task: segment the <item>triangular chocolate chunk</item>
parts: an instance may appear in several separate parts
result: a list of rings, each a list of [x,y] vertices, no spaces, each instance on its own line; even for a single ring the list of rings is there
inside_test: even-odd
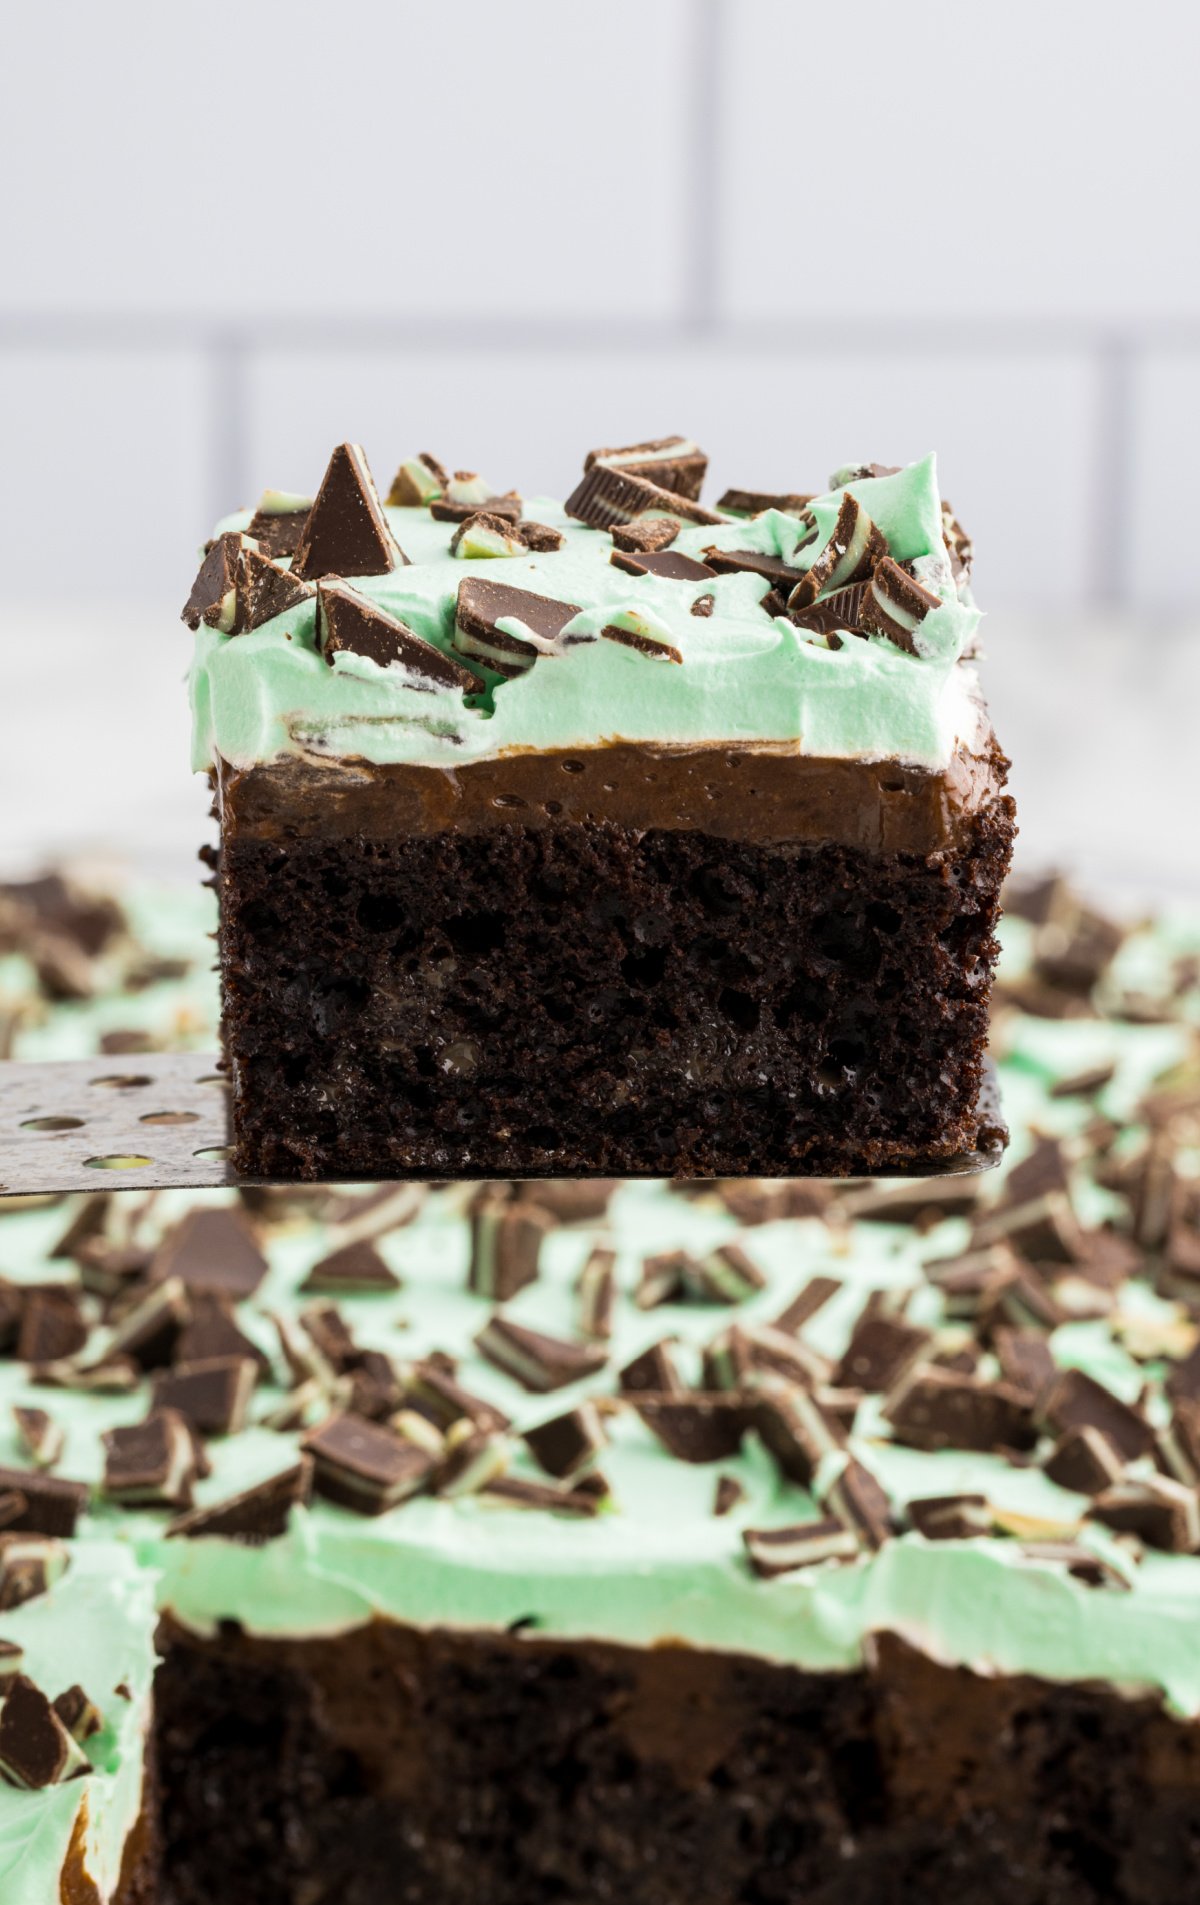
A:
[[[344,1245],[315,1264],[299,1288],[305,1292],[323,1292],[347,1294],[396,1290],[401,1282],[374,1246],[365,1239]]]
[[[385,574],[408,561],[390,533],[363,450],[358,445],[346,443],[335,448],[293,556],[293,574],[310,581],[330,576]]]
[[[358,592],[337,582],[323,582],[319,587],[319,638],[322,651],[331,667],[335,653],[345,652],[367,657],[384,667],[398,666],[407,673],[416,687],[460,690],[464,693],[479,693],[481,681],[457,659],[446,654]]]
[[[305,498],[267,489],[263,494],[246,532],[265,556],[276,559],[293,554],[312,506],[312,498]]]
[[[485,578],[472,576],[460,582],[456,603],[454,646],[473,659],[477,659],[509,679],[532,666],[538,654],[554,648],[567,624],[581,612],[578,606]],[[517,619],[529,632],[529,640],[498,628],[501,619]]]
[[[311,1497],[312,1459],[303,1455],[298,1464],[232,1497],[188,1512],[172,1521],[167,1531],[168,1537],[188,1537],[213,1536],[250,1545],[258,1545],[286,1534],[289,1515],[293,1506],[306,1506]]]
[[[238,532],[226,532],[217,538],[205,556],[180,617],[190,629],[196,630],[201,623],[227,634],[234,629],[237,613],[237,586],[239,577],[242,537]]]
[[[315,586],[292,573],[253,548],[247,548],[243,553],[238,618],[239,632],[250,632],[315,595]]]
[[[266,1263],[245,1220],[232,1208],[198,1208],[188,1212],[155,1253],[150,1275],[154,1283],[177,1277],[189,1292],[214,1292],[239,1300],[253,1295],[266,1273]]]

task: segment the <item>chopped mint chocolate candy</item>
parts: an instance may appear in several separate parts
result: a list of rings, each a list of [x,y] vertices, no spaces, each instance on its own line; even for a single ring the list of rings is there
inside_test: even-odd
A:
[[[430,515],[436,520],[449,523],[462,523],[482,512],[506,520],[515,525],[520,519],[522,505],[521,498],[515,494],[482,496],[475,500],[457,500],[449,494],[430,503]]]
[[[710,579],[717,571],[715,567],[675,550],[651,551],[638,554],[614,548],[609,560],[611,565],[630,575],[639,576],[650,574],[669,580],[698,581]]]
[[[860,1551],[856,1534],[833,1515],[785,1527],[743,1530],[743,1540],[748,1560],[753,1572],[761,1578],[769,1579],[807,1567],[831,1561],[843,1562],[855,1559]]]
[[[753,1372],[769,1372],[806,1387],[825,1382],[830,1376],[830,1362],[793,1336],[770,1325],[731,1325],[719,1332],[704,1349],[705,1386],[720,1389],[741,1388]]]
[[[566,514],[594,528],[610,528],[614,524],[623,524],[645,515],[663,515],[694,523],[718,525],[725,519],[687,497],[661,487],[639,476],[597,462],[588,470],[564,505]]]
[[[471,1252],[467,1283],[472,1292],[494,1303],[503,1303],[537,1280],[540,1252],[552,1221],[534,1205],[504,1203],[493,1196],[475,1206],[471,1215]]]
[[[89,1761],[45,1696],[25,1675],[16,1676],[0,1703],[0,1774],[11,1785],[24,1790],[42,1790],[90,1769]]]
[[[156,1410],[178,1410],[201,1435],[223,1436],[236,1433],[245,1425],[248,1406],[259,1372],[253,1360],[234,1357],[221,1357],[194,1363],[178,1363],[170,1370],[160,1373],[153,1382],[153,1405]]]
[[[503,1475],[508,1465],[511,1451],[511,1440],[503,1433],[476,1428],[464,1419],[452,1427],[445,1439],[444,1451],[440,1454],[433,1482],[434,1492],[445,1498],[454,1499],[475,1494]]]
[[[581,1517],[591,1517],[597,1513],[597,1498],[581,1487],[563,1489],[510,1476],[501,1476],[485,1485],[480,1491],[479,1500],[494,1506],[559,1513]]]
[[[578,606],[482,577],[466,577],[459,585],[456,601],[454,643],[457,650],[470,659],[481,661],[506,678],[512,678],[531,667],[539,654],[555,651],[565,627],[581,612]],[[499,628],[500,621],[517,622],[523,632],[519,635]]]
[[[790,515],[801,516],[813,500],[813,493],[787,493],[765,492],[728,487],[718,500],[717,509],[726,514],[747,517],[760,515],[771,509]]]
[[[221,1294],[235,1301],[253,1296],[266,1274],[267,1264],[247,1223],[237,1211],[223,1207],[203,1208],[192,1209],[166,1237],[154,1256],[150,1274],[155,1282],[178,1277],[189,1293]]]
[[[580,1273],[578,1283],[580,1331],[588,1338],[605,1341],[611,1336],[616,1295],[615,1252],[598,1246],[591,1251]]]
[[[54,1711],[72,1738],[80,1745],[103,1730],[104,1720],[100,1710],[80,1685],[75,1684],[55,1697],[52,1703]]]
[[[729,1243],[717,1247],[702,1256],[688,1257],[682,1272],[689,1293],[701,1301],[731,1304],[740,1303],[766,1286],[766,1278],[739,1244]]]
[[[40,1385],[85,1393],[108,1394],[127,1394],[136,1390],[143,1374],[131,1357],[106,1353],[90,1363],[65,1360],[35,1366],[31,1379]]]
[[[855,1531],[863,1547],[878,1550],[893,1532],[891,1510],[887,1495],[873,1475],[856,1459],[850,1458],[823,1494],[822,1505]]]
[[[717,1479],[714,1492],[713,1513],[715,1517],[723,1517],[730,1513],[745,1497],[745,1488],[739,1479],[730,1475],[720,1475]]]
[[[925,1353],[930,1343],[930,1332],[885,1316],[866,1315],[857,1323],[845,1352],[832,1378],[836,1385],[856,1387],[867,1392],[882,1393],[890,1391]]]
[[[670,517],[655,516],[636,519],[627,524],[614,523],[610,528],[610,536],[615,549],[632,553],[646,553],[663,551],[676,540],[681,526],[678,520]]]
[[[373,1244],[364,1239],[340,1247],[314,1264],[299,1287],[300,1291],[336,1294],[355,1294],[393,1291],[401,1287],[401,1280],[385,1261]]]
[[[181,1277],[173,1275],[149,1287],[145,1294],[121,1319],[115,1328],[106,1354],[131,1358],[143,1371],[169,1365],[175,1353],[179,1337],[189,1315],[190,1303],[187,1291]]]
[[[761,577],[786,597],[803,578],[805,572],[765,552],[749,550],[732,550],[711,546],[704,551],[704,558],[711,572],[716,574],[751,573]]]
[[[14,1405],[13,1414],[19,1439],[37,1469],[52,1469],[61,1457],[64,1445],[64,1436],[62,1428],[47,1411],[39,1408]]]
[[[552,526],[521,518],[517,525],[522,541],[528,551],[538,553],[549,553],[556,552],[564,546],[565,538],[560,530]]]
[[[712,617],[715,605],[715,596],[711,593],[705,592],[695,598],[690,607],[689,612],[693,616],[703,618]]]
[[[941,606],[939,598],[918,582],[889,556],[884,555],[876,562],[864,595],[861,618],[864,629],[884,636],[896,646],[913,655],[919,652],[915,638],[916,633],[927,614]]]
[[[0,1529],[15,1528],[22,1522],[28,1511],[28,1498],[24,1493],[14,1489],[0,1489]]]
[[[335,449],[293,555],[292,573],[312,582],[329,576],[381,576],[408,562],[387,524],[362,447],[346,442]]]
[[[1039,1421],[1060,1436],[1074,1428],[1095,1427],[1108,1437],[1126,1462],[1152,1451],[1155,1433],[1143,1414],[1125,1403],[1097,1380],[1081,1369],[1065,1369],[1058,1372],[1051,1386],[1041,1396],[1038,1407]]]
[[[678,495],[694,501],[698,499],[708,464],[707,455],[692,441],[679,436],[670,436],[624,447],[588,451],[584,464],[585,473],[598,464],[621,471],[632,473]]]
[[[255,543],[263,555],[275,561],[294,554],[313,502],[313,498],[268,489],[263,493],[246,532],[247,538]]]
[[[841,1280],[826,1274],[811,1277],[775,1320],[774,1327],[788,1333],[798,1332],[843,1286]]]
[[[1055,1375],[1057,1365],[1045,1337],[1032,1331],[1009,1328],[993,1328],[992,1345],[1000,1363],[1001,1375],[1033,1405]]]
[[[270,1478],[221,1501],[195,1509],[175,1519],[166,1530],[169,1537],[198,1538],[208,1536],[253,1546],[282,1537],[286,1532],[291,1511],[295,1506],[306,1506],[311,1497],[313,1464],[310,1457],[302,1456],[298,1463]]]
[[[1023,1557],[1036,1564],[1062,1566],[1071,1577],[1091,1587],[1128,1590],[1130,1584],[1109,1562],[1081,1543],[1070,1541],[1024,1541],[1019,1549]]]
[[[1129,1477],[1112,1485],[1091,1502],[1090,1517],[1119,1533],[1133,1535],[1145,1545],[1167,1553],[1194,1554],[1200,1545],[1200,1497],[1195,1489],[1166,1476],[1154,1475],[1141,1478]]]
[[[33,1364],[49,1363],[72,1357],[86,1345],[90,1333],[77,1298],[70,1290],[46,1287],[29,1291],[24,1301],[15,1353],[19,1360]]]
[[[193,1479],[196,1473],[195,1445],[186,1418],[176,1410],[162,1409],[138,1424],[110,1429],[102,1435],[105,1451],[104,1492],[112,1499],[125,1504],[181,1508],[190,1506]]]
[[[464,1389],[430,1357],[413,1365],[409,1372],[405,1394],[408,1404],[430,1418],[437,1426],[446,1431],[457,1421],[466,1417],[480,1429],[503,1430],[510,1426],[509,1418],[494,1405]]]
[[[63,1540],[34,1532],[0,1532],[0,1611],[9,1611],[45,1594],[63,1576],[69,1565],[69,1552]]]
[[[86,1196],[61,1236],[47,1254],[51,1260],[68,1259],[77,1260],[83,1246],[103,1235],[112,1202],[110,1193],[99,1192]]]
[[[679,1300],[684,1293],[685,1275],[689,1266],[693,1266],[693,1260],[685,1250],[675,1250],[656,1254],[643,1259],[640,1268],[640,1280],[634,1295],[634,1301],[640,1310],[649,1310]]]
[[[788,600],[789,613],[806,608],[821,595],[855,582],[870,572],[876,563],[888,554],[886,540],[851,491],[845,491],[836,523],[828,541],[800,582],[796,584]]]
[[[839,1418],[808,1390],[775,1376],[766,1373],[758,1376],[747,1396],[753,1427],[786,1476],[807,1489],[813,1485],[821,1460],[846,1444],[846,1431]]]
[[[410,1441],[406,1441],[387,1428],[349,1413],[332,1418],[305,1438],[302,1447],[313,1458],[315,1491],[325,1498],[363,1515],[378,1516],[424,1489],[430,1482],[435,1465],[433,1458]]]
[[[0,1639],[0,1693],[3,1693],[23,1670],[25,1662],[25,1649],[19,1644],[8,1640]]]
[[[237,620],[237,597],[243,541],[239,532],[225,532],[217,538],[204,557],[180,617],[191,630],[197,630],[202,623],[222,633],[231,633]]]
[[[705,1464],[729,1458],[739,1451],[747,1425],[747,1411],[743,1398],[728,1395],[686,1391],[679,1395],[636,1392],[633,1396],[633,1404],[642,1420],[672,1455],[689,1464]]]
[[[862,463],[864,464],[842,466],[832,474],[829,480],[829,486],[831,490],[842,488],[851,483],[898,474],[900,466],[888,466],[877,463]]]
[[[965,1540],[988,1536],[992,1531],[992,1514],[986,1496],[976,1493],[959,1493],[911,1499],[907,1505],[906,1514],[913,1527],[928,1541]]]
[[[1169,1423],[1156,1433],[1155,1462],[1159,1470],[1190,1486],[1200,1486],[1200,1404],[1181,1397],[1175,1404]]]
[[[415,457],[401,463],[393,479],[387,498],[388,507],[419,507],[427,505],[444,494],[450,479],[448,473],[430,453],[420,453]]]
[[[263,1377],[270,1373],[270,1362],[265,1354],[239,1327],[228,1299],[218,1294],[202,1293],[191,1296],[189,1316],[175,1344],[175,1359],[183,1364],[223,1357],[246,1357],[254,1361]]]
[[[354,589],[338,581],[322,582],[318,586],[318,628],[321,651],[331,667],[338,653],[366,657],[382,668],[395,668],[405,673],[413,687],[431,690],[448,689],[471,695],[480,691],[481,681],[455,657],[447,654]]]
[[[600,631],[602,637],[617,643],[653,660],[682,664],[684,655],[669,638],[667,630],[650,611],[630,608],[618,612]]]
[[[685,1387],[677,1371],[670,1342],[665,1339],[652,1345],[635,1357],[619,1371],[618,1381],[621,1392],[627,1395],[635,1395],[648,1392],[658,1395],[684,1395]]]
[[[12,1525],[23,1531],[42,1535],[68,1537],[75,1535],[78,1518],[87,1506],[89,1491],[86,1484],[39,1472],[2,1467],[0,1471],[0,1490],[15,1492],[24,1497],[26,1506],[19,1520]]]
[[[239,586],[240,599],[237,632],[250,632],[314,597],[316,587],[252,548],[245,548],[242,557]]]
[[[585,1401],[573,1409],[524,1432],[524,1440],[541,1467],[557,1478],[573,1477],[592,1465],[607,1443],[600,1417],[593,1403]]]
[[[992,1452],[1033,1448],[1037,1436],[1028,1401],[1007,1383],[990,1384],[943,1368],[921,1365],[890,1396],[883,1412],[898,1442],[923,1450],[950,1448]]]
[[[607,1350],[601,1345],[580,1343],[551,1336],[522,1326],[501,1315],[495,1315],[474,1338],[477,1349],[492,1363],[531,1391],[545,1393],[567,1386],[602,1369],[607,1359]]]
[[[449,547],[451,555],[463,560],[473,560],[522,556],[528,552],[518,523],[503,515],[493,515],[482,509],[463,520],[451,538]]]
[[[864,632],[862,616],[864,602],[869,583],[863,580],[838,589],[807,606],[788,611],[790,618],[796,626],[809,633],[832,635],[841,632],[860,634]]]
[[[1099,1495],[1120,1481],[1124,1473],[1125,1463],[1115,1443],[1099,1429],[1089,1426],[1070,1430],[1061,1437],[1042,1465],[1048,1477],[1062,1487],[1081,1494]]]

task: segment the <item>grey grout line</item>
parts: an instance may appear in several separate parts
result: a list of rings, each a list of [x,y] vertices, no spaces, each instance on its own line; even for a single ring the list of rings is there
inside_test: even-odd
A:
[[[692,0],[690,27],[691,58],[687,98],[688,130],[687,222],[682,293],[681,328],[691,336],[708,338],[718,324],[721,233],[722,120],[720,79],[721,45],[724,25],[723,0]]]
[[[1124,336],[1112,336],[1097,354],[1096,430],[1097,438],[1093,460],[1093,486],[1089,516],[1092,540],[1092,606],[1118,610],[1129,607],[1134,589],[1129,557],[1133,546],[1133,461],[1135,449],[1135,386],[1138,356],[1136,345]]]

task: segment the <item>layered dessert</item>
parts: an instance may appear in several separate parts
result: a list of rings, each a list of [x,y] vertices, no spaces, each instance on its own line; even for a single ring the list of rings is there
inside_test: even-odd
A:
[[[211,775],[221,840],[214,862],[237,1170],[274,1179],[422,1176],[840,1174],[933,1165],[995,1141],[995,1118],[979,1098],[998,897],[1014,830],[1005,768],[978,691],[969,542],[940,495],[932,457],[902,470],[845,469],[822,496],[726,490],[714,509],[699,502],[704,453],[679,438],[594,452],[567,502],[524,498],[422,455],[402,464],[383,502],[357,445],[337,449],[315,499],[275,493],[220,526],[184,610],[194,630],[195,767]]]
[[[1125,935],[1053,881],[1016,896],[998,988],[997,1052],[1014,1135],[1008,1163],[990,1177],[926,1183],[531,1181],[9,1201],[0,1216],[0,1893],[5,1905],[479,1905],[583,1905],[625,1894],[645,1905],[896,1898],[1158,1905],[1197,1883],[1200,1778],[1200,926],[1181,920]],[[88,952],[69,892],[41,887],[0,898],[0,1002],[20,1058],[213,1036],[206,920],[179,921],[146,896]]]

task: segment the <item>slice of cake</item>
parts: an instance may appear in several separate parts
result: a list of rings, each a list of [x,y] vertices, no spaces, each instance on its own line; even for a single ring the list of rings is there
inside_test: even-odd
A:
[[[1197,1883],[1200,1803],[1200,1193],[1197,1151],[1200,926],[1120,932],[1054,883],[1016,897],[996,1043],[1015,1130],[1010,1164],[984,1178],[840,1186],[740,1178],[707,1185],[491,1182],[469,1187],[280,1188],[0,1203],[0,1893],[5,1905],[591,1905],[625,1895],[642,1905],[1003,1899],[1007,1905],[1171,1905]],[[96,1046],[117,1013],[125,1035],[184,1028],[209,951],[199,921],[182,975],[120,996],[54,1002],[31,911],[4,963],[5,999],[23,1003],[18,1055],[49,1037]],[[128,972],[169,939],[143,897],[129,912]]]
[[[690,441],[671,439],[594,453],[566,505],[523,498],[421,455],[402,465],[383,504],[357,446],[337,449],[314,501],[269,492],[256,511],[228,519],[206,554],[184,614],[194,628],[195,765],[212,776],[219,827],[220,950],[237,1169],[274,1178],[514,1174],[839,1174],[901,1170],[972,1152],[996,1135],[979,1094],[998,896],[1014,829],[1005,768],[978,692],[968,541],[940,496],[932,458],[903,470],[843,470],[824,496],[727,491],[713,510],[697,501],[705,458]]]

